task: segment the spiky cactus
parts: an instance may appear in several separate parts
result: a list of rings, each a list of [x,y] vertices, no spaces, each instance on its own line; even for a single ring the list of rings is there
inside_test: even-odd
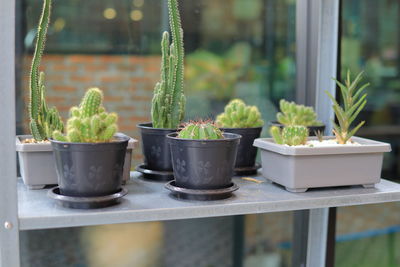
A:
[[[339,105],[335,98],[327,91],[324,92],[329,96],[333,103],[333,109],[339,124],[333,121],[333,133],[335,134],[337,142],[340,144],[346,144],[351,138],[363,125],[366,121],[361,121],[357,126],[350,130],[351,123],[356,119],[358,115],[365,106],[367,102],[366,98],[367,94],[366,93],[362,94],[364,90],[369,84],[369,82],[359,87],[358,85],[362,78],[363,72],[359,73],[353,81],[351,80],[350,75],[350,71],[348,71],[346,80],[344,84],[335,79],[336,83],[339,87],[343,101],[343,107]]]
[[[55,131],[53,135],[54,139],[61,141],[79,143],[88,143],[109,142],[117,131],[117,121],[118,117],[116,113],[107,113],[102,105],[103,96],[102,91],[97,88],[89,88],[81,102],[79,107],[72,107],[70,111],[70,117],[67,123],[67,134],[63,135],[60,131]]]
[[[184,70],[183,59],[184,61],[183,34],[177,0],[168,0],[170,26],[172,34],[172,44],[170,44],[168,31],[163,33],[161,45],[162,50],[161,73],[161,81],[156,84],[152,101],[152,107],[151,112],[153,127],[156,128],[177,128],[183,119],[185,111],[185,101],[186,101],[183,90]]]
[[[308,135],[308,131],[307,127],[303,126],[293,125],[295,126],[287,126],[283,128],[283,130],[276,126],[272,126],[270,129],[270,133],[271,135],[274,139],[277,144],[285,144],[291,146],[303,145],[306,144]]]
[[[37,39],[30,72],[30,82],[29,86],[30,90],[30,102],[29,106],[30,126],[31,133],[36,141],[46,140],[51,138],[53,131],[57,130],[62,131],[63,129],[63,123],[56,108],[54,107],[48,109],[46,102],[46,92],[44,82],[45,76],[44,72],[39,71],[40,64],[46,40],[46,36],[50,18],[51,8],[51,0],[44,0],[43,7],[38,27]]]
[[[224,113],[219,114],[216,119],[216,123],[219,127],[230,128],[243,128],[258,127],[263,126],[264,122],[261,118],[261,114],[256,106],[248,106],[240,99],[233,99],[225,106]]]
[[[277,118],[278,122],[284,125],[294,125],[313,126],[317,126],[323,124],[317,120],[317,115],[312,107],[308,107],[303,105],[298,105],[294,102],[289,102],[281,98],[280,103],[280,112],[277,113]]]
[[[178,138],[189,139],[199,139],[204,140],[219,139],[223,139],[224,137],[222,131],[214,124],[210,122],[205,122],[199,121],[201,122],[191,122],[187,124],[186,125],[178,134]]]

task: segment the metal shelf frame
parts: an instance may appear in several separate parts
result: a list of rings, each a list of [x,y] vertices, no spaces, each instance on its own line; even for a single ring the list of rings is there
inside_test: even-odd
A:
[[[124,187],[128,189],[128,193],[118,205],[101,209],[87,210],[63,208],[47,197],[47,190],[29,190],[19,178],[18,185],[18,213],[20,230],[31,230],[70,227],[136,222],[158,221],[253,214],[288,211],[303,209],[310,209],[311,228],[320,232],[325,230],[321,228],[325,223],[319,224],[319,219],[326,220],[325,208],[330,207],[358,205],[373,203],[380,203],[400,200],[400,185],[383,179],[376,187],[366,189],[361,186],[356,186],[340,188],[310,189],[308,193],[298,194],[290,193],[281,186],[271,183],[261,176],[254,176],[260,183],[245,180],[240,177],[236,177],[232,180],[239,186],[240,190],[236,191],[233,196],[225,200],[207,201],[201,201],[179,200],[170,195],[169,191],[164,188],[164,183],[143,180],[138,172],[133,172],[130,181]]]
[[[15,14],[16,0],[1,0],[0,19],[0,44],[1,48],[0,59],[0,148],[1,152],[0,169],[1,180],[0,193],[0,267],[20,267],[19,230],[52,228],[110,223],[208,217],[295,210],[300,213],[307,214],[308,219],[302,227],[307,229],[307,250],[302,252],[307,266],[325,266],[328,213],[328,207],[387,202],[400,200],[400,186],[384,180],[374,189],[323,190],[300,194],[289,193],[273,184],[249,184],[238,178],[234,180],[242,187],[233,199],[206,203],[181,202],[170,198],[165,190],[160,189],[161,184],[148,184],[138,179],[133,179],[131,193],[119,206],[97,211],[77,211],[64,209],[54,206],[46,199],[43,191],[39,192],[27,191],[22,185],[17,183],[16,170],[15,144],[14,140],[16,127],[15,112],[15,39],[16,19]],[[335,86],[330,77],[336,77],[339,15],[339,0],[297,0],[296,11],[297,78],[296,89],[297,102],[315,106],[321,120],[328,125],[328,132],[331,128],[332,108],[322,91],[327,90],[334,94]],[[152,206],[146,206],[143,195],[135,196],[135,186],[150,187],[156,191],[148,195],[158,200]],[[273,194],[274,199],[266,193]]]

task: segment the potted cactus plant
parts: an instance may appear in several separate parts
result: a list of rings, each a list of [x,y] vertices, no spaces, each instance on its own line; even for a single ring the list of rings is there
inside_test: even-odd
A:
[[[184,57],[183,34],[177,0],[168,0],[168,5],[170,21],[170,26],[172,34],[172,42],[170,45],[169,32],[164,32],[162,36],[161,49],[162,53],[161,68],[161,80],[156,84],[152,101],[151,114],[152,122],[137,125],[141,132],[142,149],[144,156],[144,164],[137,167],[138,172],[143,172],[144,178],[162,180],[172,180],[173,178],[170,150],[166,137],[167,134],[175,132],[178,128],[184,117],[185,111],[185,98],[183,90],[184,72]]]
[[[273,138],[260,138],[255,140],[254,145],[261,149],[262,169],[263,176],[285,187],[290,192],[304,192],[310,188],[314,188],[334,186],[361,185],[367,188],[372,187],[380,181],[380,177],[383,158],[383,153],[391,151],[390,144],[353,136],[365,122],[363,121],[352,127],[352,123],[356,120],[357,116],[366,104],[366,94],[362,92],[368,84],[359,86],[362,76],[361,72],[352,82],[349,71],[344,84],[336,80],[342,96],[343,105],[339,105],[334,97],[328,93],[333,103],[333,107],[338,123],[334,122],[333,132],[335,136],[317,137],[308,137],[308,129],[304,126],[294,125],[286,126],[282,129],[276,126],[270,127],[270,132]]]
[[[223,133],[216,125],[211,122],[205,121],[187,123],[179,132],[173,133],[167,135],[171,148],[172,161],[175,180],[167,184],[167,188],[176,193],[187,193],[188,196],[193,194],[218,197],[225,197],[238,188],[232,184],[232,179],[238,146],[241,136],[237,134],[229,133]]]
[[[39,70],[42,57],[45,45],[48,26],[50,20],[52,3],[51,0],[44,0],[42,11],[39,22],[36,43],[31,65],[29,85],[30,96],[29,101],[29,109],[30,127],[31,135],[20,135],[16,137],[16,150],[18,154],[21,176],[25,185],[30,189],[41,189],[48,185],[52,185],[57,184],[57,175],[54,162],[52,147],[49,140],[55,130],[63,131],[64,125],[58,111],[55,107],[48,108],[46,100],[45,73]],[[128,180],[130,176],[131,158],[133,147],[137,141],[130,137],[124,167],[124,181]]]
[[[264,122],[258,109],[256,106],[247,106],[241,99],[232,99],[225,107],[223,112],[217,116],[216,121],[217,126],[221,128],[221,130],[227,133],[234,133],[242,136],[238,149],[235,166],[235,175],[250,175],[256,173],[259,165],[255,163],[257,148],[253,146],[254,139],[261,137],[260,136]]]
[[[16,149],[18,153],[21,175],[24,182],[30,189],[38,189],[42,188],[46,185],[57,183],[56,175],[50,142],[48,141],[51,137],[54,130],[63,131],[63,123],[56,108],[54,107],[49,108],[46,103],[45,74],[39,70],[41,59],[45,45],[47,31],[49,23],[51,10],[51,0],[44,0],[42,11],[38,27],[37,38],[30,71],[29,88],[30,93],[29,104],[30,130],[32,135],[20,135],[16,137]]]
[[[302,125],[308,128],[308,133],[312,136],[317,135],[324,132],[326,126],[321,122],[317,120],[317,115],[313,108],[311,107],[296,104],[295,102],[291,102],[281,99],[279,103],[280,108],[280,112],[278,112],[276,116],[278,121],[269,122],[270,126],[277,126],[281,128],[281,130],[284,126],[295,125]]]
[[[91,198],[98,202],[97,197],[111,196],[121,191],[121,186],[123,173],[123,169],[127,146],[130,138],[121,134],[116,135],[117,129],[117,113],[107,113],[102,105],[103,93],[97,88],[90,88],[86,93],[79,106],[71,108],[65,135],[58,130],[54,131],[51,141],[54,152],[59,187],[58,195],[66,197],[72,197],[85,198],[90,201]]]

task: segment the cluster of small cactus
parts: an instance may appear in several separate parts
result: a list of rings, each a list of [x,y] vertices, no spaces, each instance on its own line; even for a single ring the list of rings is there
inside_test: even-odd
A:
[[[216,139],[222,139],[224,138],[223,133],[215,124],[211,122],[206,122],[200,121],[198,122],[191,122],[187,123],[183,129],[178,133],[178,138],[189,139],[211,140]]]
[[[118,117],[116,113],[107,113],[102,105],[103,96],[102,91],[97,88],[89,88],[81,102],[79,107],[72,107],[70,111],[70,117],[67,123],[67,132],[65,136],[59,131],[55,131],[53,134],[53,138],[59,141],[79,143],[88,143],[109,142],[117,131],[117,121]]]
[[[278,122],[284,125],[295,125],[310,126],[314,126],[321,125],[321,122],[317,120],[317,115],[312,107],[308,107],[303,105],[299,105],[294,102],[289,102],[281,98],[280,103],[280,112],[277,113],[277,118]]]
[[[256,106],[248,106],[240,99],[232,99],[225,107],[224,112],[217,116],[216,120],[216,124],[221,127],[228,128],[242,128],[259,127],[263,125],[264,121],[262,120],[260,112]]]
[[[276,126],[272,126],[270,129],[270,133],[271,135],[274,139],[277,144],[285,144],[290,146],[305,145],[307,141],[307,138],[309,133],[307,127],[303,126],[295,125],[291,126],[287,126],[285,127],[281,130],[280,128]]]
[[[29,88],[30,86],[30,102],[29,106],[30,126],[31,133],[36,141],[40,141],[47,140],[52,137],[52,134],[54,130],[63,131],[64,126],[61,118],[56,108],[54,107],[48,109],[46,102],[46,92],[44,82],[45,76],[44,72],[40,72],[39,68],[45,44],[47,31],[50,19],[51,5],[51,0],[44,0],[44,2],[39,24],[38,29],[36,44],[31,67]]]
[[[172,34],[172,44],[170,44],[168,31],[163,33],[161,45],[162,49],[161,76],[161,81],[156,84],[152,101],[152,107],[151,112],[153,127],[156,128],[172,128],[177,129],[184,117],[186,100],[183,91],[184,69],[184,63],[183,30],[181,26],[181,22],[180,17],[177,0],[168,0],[169,15],[170,21],[170,26]]]
[[[346,144],[351,138],[363,125],[366,121],[361,121],[357,126],[352,129],[349,128],[361,111],[365,106],[367,102],[366,98],[367,94],[366,93],[362,94],[363,90],[370,84],[368,83],[358,87],[358,85],[362,78],[363,72],[359,73],[352,82],[350,76],[350,72],[348,70],[346,80],[344,84],[335,79],[336,83],[339,87],[343,101],[343,107],[339,105],[336,100],[329,92],[325,91],[332,101],[333,103],[333,109],[338,120],[338,124],[333,120],[333,132],[335,135],[336,139],[339,144]]]

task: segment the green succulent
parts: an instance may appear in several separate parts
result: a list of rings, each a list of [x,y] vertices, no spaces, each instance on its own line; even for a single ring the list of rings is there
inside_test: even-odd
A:
[[[240,99],[233,99],[225,106],[224,113],[219,114],[216,119],[216,124],[221,127],[228,128],[243,128],[258,127],[263,126],[264,122],[261,117],[261,114],[256,106],[248,106]]]
[[[117,123],[118,117],[116,113],[107,113],[102,105],[103,95],[102,91],[97,88],[90,88],[86,93],[79,106],[70,108],[70,117],[67,122],[67,132],[65,136],[59,131],[54,131],[53,136],[54,139],[60,141],[78,143],[88,143],[109,142],[117,131]]]
[[[43,141],[51,138],[53,131],[57,130],[59,131],[63,131],[64,125],[58,111],[55,107],[48,108],[46,101],[45,74],[39,71],[40,64],[45,45],[47,31],[50,19],[51,7],[51,0],[44,0],[43,7],[38,28],[37,38],[31,67],[29,84],[30,94],[29,112],[30,120],[30,130],[33,137],[36,141]]]
[[[274,139],[277,144],[285,144],[291,146],[303,145],[306,144],[308,135],[309,134],[308,129],[308,128],[304,126],[295,125],[293,126],[285,126],[282,130],[278,127],[273,125],[270,129],[270,133],[271,135]]]
[[[317,120],[317,115],[312,107],[308,107],[303,105],[299,105],[294,102],[289,102],[281,98],[280,103],[280,112],[277,113],[277,121],[282,124],[287,126],[290,125],[314,126],[322,125],[322,123]]]
[[[178,138],[189,139],[211,140],[214,139],[223,139],[224,137],[222,131],[214,124],[210,122],[205,122],[199,121],[201,122],[193,122],[187,123],[183,129],[179,132],[178,137]]]
[[[156,84],[152,101],[151,113],[153,126],[155,128],[172,128],[176,129],[184,118],[185,110],[185,105],[186,99],[184,95],[183,85],[184,83],[184,58],[183,35],[183,30],[181,26],[181,22],[177,0],[168,0],[169,17],[172,36],[172,42],[170,45],[169,35],[168,31],[163,33],[161,45],[162,49],[161,72],[161,80]]]
[[[365,121],[361,121],[358,125],[351,129],[350,130],[351,125],[365,106],[367,102],[366,98],[367,94],[363,92],[366,87],[369,86],[369,83],[364,84],[361,86],[358,85],[362,78],[363,72],[359,73],[353,81],[351,80],[350,75],[350,71],[348,71],[346,80],[344,84],[335,79],[337,85],[339,86],[343,102],[343,104],[341,107],[333,96],[327,91],[324,92],[329,96],[333,103],[333,109],[338,120],[338,124],[333,120],[333,133],[335,134],[337,142],[340,144],[346,144],[357,131],[364,125]]]

